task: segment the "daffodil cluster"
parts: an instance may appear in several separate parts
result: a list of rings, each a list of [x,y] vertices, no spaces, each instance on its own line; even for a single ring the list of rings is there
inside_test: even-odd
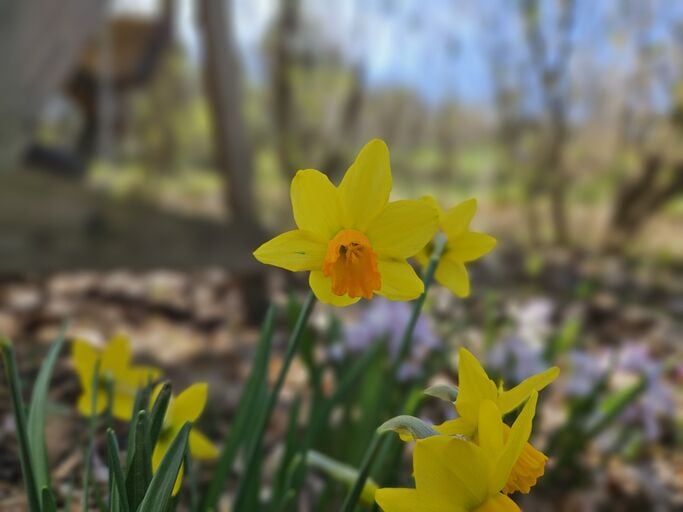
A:
[[[376,494],[376,501],[385,512],[499,512],[521,510],[508,495],[517,492],[528,493],[544,472],[547,457],[528,442],[538,399],[538,392],[558,377],[559,369],[552,368],[531,377],[512,389],[506,390],[492,381],[475,357],[463,347],[459,354],[459,386],[454,406],[460,417],[435,427],[434,435],[418,436],[413,457],[416,489],[380,489]],[[503,422],[503,416],[524,404],[511,428]],[[404,440],[408,429],[395,428]]]
[[[309,271],[309,285],[320,301],[337,306],[347,306],[363,298],[370,299],[377,294],[392,300],[413,300],[424,292],[424,284],[407,260],[415,256],[424,265],[428,259],[424,254],[440,227],[447,239],[444,255],[436,271],[436,279],[458,295],[465,296],[469,293],[469,283],[465,263],[478,259],[494,247],[496,241],[490,236],[469,231],[469,224],[476,210],[476,202],[471,200],[444,212],[433,198],[412,200],[389,201],[392,183],[388,148],[382,140],[374,139],[364,146],[338,186],[333,185],[325,174],[311,169],[298,171],[291,183],[291,202],[297,229],[283,233],[262,245],[253,254],[259,261],[292,271]]]
[[[132,351],[129,338],[119,335],[114,337],[101,349],[86,341],[79,339],[74,340],[72,344],[72,361],[79,378],[82,391],[77,403],[77,410],[85,416],[99,415],[108,409],[113,417],[123,421],[130,421],[134,413],[135,399],[141,389],[158,381],[163,374],[159,369],[149,366],[131,365]],[[208,383],[198,383],[191,386],[170,401],[159,437],[152,456],[152,465],[155,472],[173,440],[185,422],[195,422],[201,415],[206,405],[208,390]],[[192,456],[199,459],[212,459],[217,457],[218,451],[211,441],[193,427],[189,437],[189,448]],[[151,403],[153,403],[161,388],[159,383],[152,392]],[[174,489],[174,495],[178,491],[182,477],[182,467]]]

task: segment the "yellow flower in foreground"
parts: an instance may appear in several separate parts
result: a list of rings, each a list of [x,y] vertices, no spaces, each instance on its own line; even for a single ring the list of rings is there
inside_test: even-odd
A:
[[[465,264],[480,258],[492,250],[497,243],[494,237],[486,234],[470,231],[469,226],[477,208],[477,203],[475,199],[469,199],[445,211],[440,206],[433,197],[428,196],[421,199],[426,203],[431,205],[439,211],[439,222],[441,230],[447,238],[446,246],[435,272],[435,279],[457,296],[466,297],[470,294],[470,285],[469,276]],[[426,266],[429,260],[430,255],[429,251],[421,251],[416,258],[421,266]]]
[[[541,390],[555,380],[559,374],[559,368],[554,367],[530,377],[509,391],[499,387],[490,379],[477,359],[465,347],[459,350],[459,367],[458,371],[459,385],[458,395],[454,405],[460,417],[435,427],[440,433],[448,435],[458,435],[481,439],[481,432],[478,431],[479,412],[483,401],[492,401],[503,415],[515,409],[533,394]],[[543,474],[547,457],[529,443],[525,443],[524,449],[516,464],[504,489],[507,494],[517,491],[528,493],[530,489]],[[508,427],[503,425],[504,435],[508,434]]]
[[[416,489],[379,489],[376,494],[376,501],[385,512],[511,512],[521,510],[512,500],[501,492],[530,435],[538,394],[534,391],[506,437],[500,411],[491,399],[482,401],[478,416],[479,444],[475,444],[462,438],[440,435],[425,438],[417,441],[413,457]]]
[[[310,271],[309,284],[320,301],[338,306],[345,306],[356,302],[362,297],[370,300],[375,293],[393,300],[410,300],[418,297],[423,291],[423,283],[405,259],[415,255],[431,240],[437,229],[438,213],[432,206],[420,200],[404,200],[389,202],[392,185],[388,148],[383,141],[375,139],[365,145],[336,188],[323,173],[311,169],[298,171],[291,183],[291,199],[294,217],[298,229],[286,232],[265,243],[253,253],[260,262],[293,271]]]
[[[169,403],[162,428],[153,452],[152,461],[153,471],[157,469],[175,437],[186,422],[194,423],[198,419],[205,407],[208,394],[208,383],[196,383],[187,388],[176,397],[172,397]],[[212,459],[218,457],[218,451],[214,444],[203,434],[193,427],[189,435],[189,448],[191,456],[197,459]],[[178,493],[183,473],[183,466],[180,471],[175,484],[173,494]],[[151,402],[153,404],[163,385],[159,384],[152,393]]]
[[[112,386],[112,416],[125,421],[130,420],[133,412],[135,396],[140,388],[159,378],[162,373],[156,368],[145,366],[130,366],[132,355],[130,343],[127,337],[119,335],[112,338],[104,349],[100,350],[88,342],[78,339],[74,340],[72,346],[72,360],[80,381],[82,389],[77,405],[79,412],[86,416],[91,416],[93,394],[96,393],[96,403],[95,414],[101,414],[107,407],[109,382]],[[93,376],[99,359],[99,377],[97,385],[93,387]]]

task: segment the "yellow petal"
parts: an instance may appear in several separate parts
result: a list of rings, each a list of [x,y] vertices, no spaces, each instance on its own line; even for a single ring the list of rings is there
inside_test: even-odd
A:
[[[447,436],[432,436],[416,442],[414,454],[414,472],[417,490],[422,498],[432,504],[435,510],[450,510],[454,507],[461,507],[467,510],[472,510],[485,501],[488,494],[487,482],[489,475],[488,464],[481,449],[470,442]]]
[[[117,382],[129,389],[136,390],[156,381],[161,377],[162,373],[158,368],[147,366],[134,366],[129,368],[117,375]]]
[[[77,404],[77,409],[83,416],[88,417],[92,416],[92,393],[89,389],[84,391],[79,397]],[[95,415],[98,415],[104,412],[107,404],[107,394],[103,391],[98,391],[97,395],[95,411]]]
[[[529,443],[530,442],[526,442],[520,455],[515,463],[503,489],[504,494],[511,494],[515,492],[528,493],[538,480],[544,473],[546,464],[548,457]]]
[[[379,216],[370,225],[366,234],[371,242],[373,248],[380,258],[389,258],[404,259],[415,255],[426,246],[435,234],[438,226],[438,213],[434,208],[419,200],[402,200],[389,203]]]
[[[533,419],[536,407],[538,395],[537,391],[532,391],[531,395],[512,427],[506,443],[503,450],[495,462],[493,476],[490,489],[491,492],[497,492],[503,489],[519,456],[528,440],[531,433]]]
[[[112,408],[112,414],[114,417],[123,421],[128,421],[132,419],[134,404],[134,395],[126,393],[114,393]]]
[[[448,255],[454,260],[466,263],[480,258],[492,250],[496,245],[496,239],[487,234],[472,232],[467,232],[455,238],[449,237],[447,247]]]
[[[184,462],[182,462],[180,467],[176,479],[172,493],[173,496],[176,496],[180,490],[182,482],[182,480],[184,476]]]
[[[431,195],[425,195],[420,198],[419,201],[423,202],[436,210],[438,214],[440,219],[443,215],[445,213],[439,202]]]
[[[498,405],[502,413],[504,414],[518,407],[523,401],[527,399],[533,390],[540,391],[555,380],[559,375],[559,367],[552,367],[541,373],[532,376],[526,379],[518,385],[507,391],[502,392],[498,399]]]
[[[116,374],[126,369],[132,357],[132,352],[129,340],[126,336],[120,335],[116,335],[108,342],[102,353],[101,368],[103,373],[109,370]]]
[[[472,219],[477,209],[477,204],[476,199],[471,198],[448,209],[442,216],[441,222],[443,230],[449,238],[455,238],[463,234],[468,230]]]
[[[82,386],[89,389],[92,385],[93,376],[97,360],[100,356],[99,352],[92,344],[80,339],[75,339],[72,343],[72,359],[75,369],[79,376]]]
[[[163,458],[166,453],[175,434],[169,435],[160,436],[154,448],[152,456],[152,466],[153,472],[157,470]]]
[[[388,149],[385,143],[377,138],[367,143],[361,150],[353,164],[349,167],[338,189],[344,214],[344,227],[356,229],[364,232],[371,223],[381,212],[388,203],[392,182]]]
[[[343,218],[340,199],[336,188],[324,174],[316,170],[309,169],[298,171],[292,181],[290,194],[295,222],[299,229],[312,232],[326,240],[331,239],[342,227]]]
[[[377,293],[391,300],[402,301],[412,300],[417,298],[424,292],[424,285],[422,281],[418,276],[412,266],[405,261],[383,260],[378,261],[378,268],[381,278],[381,288]]]
[[[331,279],[323,274],[321,270],[311,271],[309,278],[309,284],[316,297],[322,302],[328,304],[340,307],[351,305],[359,301],[361,297],[352,298],[347,295],[339,296],[332,293],[332,286]]]
[[[470,283],[467,269],[463,263],[455,261],[449,257],[447,252],[439,262],[435,274],[435,279],[441,284],[447,288],[456,295],[463,298],[469,296],[470,292]]]
[[[292,230],[279,235],[262,245],[253,253],[255,258],[263,263],[294,271],[321,269],[323,264],[326,248],[326,242],[310,231]]]
[[[478,433],[478,444],[484,451],[491,461],[496,459],[503,450],[503,429],[502,414],[494,402],[490,400],[484,400],[481,404],[479,412]]]
[[[189,442],[190,452],[193,458],[202,460],[209,459],[215,459],[218,455],[218,450],[214,444],[203,434],[195,429],[192,429],[189,435]]]
[[[173,439],[177,433],[177,431],[169,434],[165,437],[160,437],[153,451],[152,458],[152,468],[155,473],[157,470]],[[184,462],[180,467],[175,481],[173,490],[172,492],[173,496],[177,495],[181,487],[182,481],[184,474]]]
[[[441,424],[434,426],[434,429],[441,434],[454,436],[455,435],[471,437],[476,432],[477,425],[464,418],[457,418],[452,420],[448,420]]]
[[[375,494],[375,500],[384,512],[445,512],[447,511],[460,512],[457,508],[440,509],[428,508],[428,506],[415,489],[399,488],[384,488],[378,490]]]
[[[499,493],[489,497],[485,503],[475,510],[477,512],[522,512],[518,505],[507,496]]]
[[[174,399],[170,412],[170,421],[175,425],[179,427],[186,422],[195,422],[199,417],[203,411],[208,397],[208,384],[204,382],[192,384],[176,397]]]
[[[484,400],[490,400],[495,402],[497,398],[497,389],[495,385],[488,376],[477,359],[465,348],[459,349],[459,367],[458,371],[459,385],[459,392],[455,404],[460,416],[467,418],[474,422],[478,421],[480,403]]]

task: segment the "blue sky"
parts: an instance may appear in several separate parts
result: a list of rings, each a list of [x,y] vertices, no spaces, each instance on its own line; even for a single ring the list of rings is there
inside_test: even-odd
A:
[[[524,76],[528,60],[515,0],[301,0],[305,21],[319,40],[335,48],[349,64],[361,65],[367,85],[373,88],[402,86],[413,89],[428,103],[435,104],[454,98],[463,103],[490,105],[493,93],[489,57],[491,46],[497,43],[504,48],[506,61],[516,80]],[[577,0],[576,20],[572,37],[575,48],[572,64],[576,82],[580,84],[584,74],[609,70],[613,77],[624,79],[637,64],[637,45],[652,43],[669,50],[663,53],[662,62],[677,65],[673,37],[683,32],[683,1]],[[249,78],[258,82],[266,76],[263,41],[276,13],[279,0],[232,0],[234,4],[234,26],[242,60]],[[195,24],[194,1],[179,0],[178,32],[190,54],[200,59],[200,47]],[[544,27],[552,40],[554,33],[555,1],[541,0]],[[157,0],[116,0],[116,5],[143,11],[155,5]],[[667,91],[660,91],[652,90],[653,102],[666,104]],[[534,85],[531,81],[525,90],[531,104],[535,100]],[[633,26],[642,20],[644,28],[637,34],[633,33]],[[555,58],[551,46],[550,59]],[[628,26],[622,21],[630,18]]]

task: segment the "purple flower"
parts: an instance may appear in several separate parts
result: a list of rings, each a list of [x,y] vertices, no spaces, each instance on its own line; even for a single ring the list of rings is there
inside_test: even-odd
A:
[[[603,379],[608,370],[610,355],[609,351],[603,351],[596,354],[579,350],[574,350],[569,355],[571,369],[567,380],[566,391],[569,396],[580,397],[584,397],[593,392],[601,379]]]
[[[548,364],[544,360],[542,356],[542,348],[535,346],[531,346],[525,343],[519,337],[512,337],[496,345],[489,353],[487,359],[487,365],[501,374],[504,380],[511,382],[518,383],[531,376],[542,372],[548,368]]]
[[[368,306],[361,310],[357,320],[346,324],[344,328],[344,341],[348,352],[355,353],[366,350],[372,343],[385,340],[389,353],[393,359],[397,356],[412,310],[411,304],[404,302],[396,302],[381,298],[377,298],[370,302]],[[441,342],[434,333],[432,325],[428,318],[422,314],[417,322],[412,339],[409,359],[399,370],[397,378],[404,380],[416,377],[420,372],[420,365],[428,356],[431,352],[441,347]]]
[[[645,378],[645,389],[638,399],[626,409],[622,418],[626,421],[636,423],[640,422],[644,427],[647,438],[653,440],[660,436],[660,419],[665,418],[673,418],[675,413],[675,403],[672,390],[665,380],[663,363],[652,357],[649,347],[643,343],[627,342],[617,354],[617,371]]]

